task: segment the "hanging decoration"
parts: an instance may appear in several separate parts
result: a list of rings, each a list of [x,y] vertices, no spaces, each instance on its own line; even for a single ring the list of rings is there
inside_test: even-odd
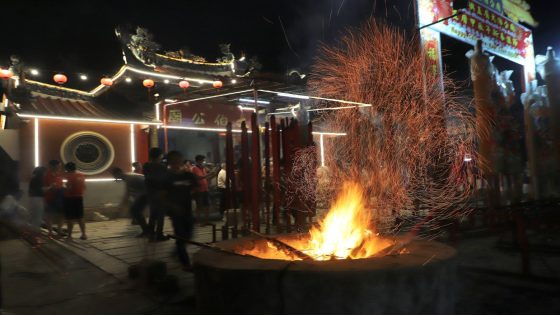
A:
[[[13,72],[8,69],[0,69],[0,78],[5,79],[3,80],[7,80],[9,79],[13,76]]]
[[[103,77],[100,81],[101,84],[105,86],[111,86],[113,84],[113,80],[111,78],[107,77]]]
[[[143,81],[143,86],[149,89],[152,89],[150,88],[154,87],[155,83],[152,79],[146,79],[144,80]]]
[[[189,88],[190,84],[187,80],[183,80],[179,82],[179,87],[183,89],[183,90],[187,90],[185,89]]]
[[[148,90],[148,99],[152,98],[151,97],[151,89],[154,87],[155,83],[152,79],[147,79],[143,80],[143,86],[147,88]]]
[[[223,85],[222,81],[221,81],[217,80],[219,81],[214,81],[212,84],[214,88],[221,88]]]
[[[61,85],[66,83],[68,79],[66,75],[60,73],[53,76],[53,80],[58,84]]]

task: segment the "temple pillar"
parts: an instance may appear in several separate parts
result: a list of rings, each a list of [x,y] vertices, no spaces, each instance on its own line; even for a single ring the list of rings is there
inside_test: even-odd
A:
[[[550,122],[553,144],[553,158],[554,156],[553,165],[554,169],[548,171],[552,171],[553,188],[556,192],[559,186],[560,158],[560,61],[556,58],[552,47],[548,47],[546,56],[546,60],[544,64],[544,79],[546,83],[547,93],[550,109]]]
[[[496,114],[494,103],[492,97],[492,92],[495,86],[493,75],[493,66],[488,55],[483,52],[482,41],[478,40],[474,50],[466,54],[470,61],[471,78],[473,83],[474,97],[476,109],[476,126],[479,142],[478,148],[479,158],[477,162],[478,167],[487,185],[487,199],[488,205],[491,209],[499,204],[499,184],[498,175],[495,169],[495,147],[493,139],[495,130],[494,125]]]

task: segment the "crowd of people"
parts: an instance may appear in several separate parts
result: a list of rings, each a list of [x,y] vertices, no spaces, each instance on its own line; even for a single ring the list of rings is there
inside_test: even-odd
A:
[[[170,217],[172,222],[178,257],[185,269],[190,269],[190,263],[186,248],[186,242],[192,237],[195,221],[192,206],[193,198],[202,226],[209,223],[209,189],[208,180],[218,175],[218,170],[209,171],[205,164],[205,157],[197,154],[194,165],[189,161],[183,161],[183,155],[178,151],[167,152],[166,163],[163,162],[163,152],[158,148],[152,148],[149,152],[149,161],[142,166],[138,164],[134,165],[133,172],[127,173],[119,168],[113,168],[112,173],[115,178],[124,181],[126,186],[125,202],[129,203],[129,210],[134,223],[140,226],[141,232],[137,237],[146,237],[153,242],[165,241],[169,238],[163,233],[164,227],[164,219],[166,215]],[[143,211],[147,206],[150,210],[147,222]]]
[[[48,231],[48,236],[54,238],[66,237],[72,239],[73,225],[78,222],[81,233],[80,239],[86,240],[87,236],[85,228],[83,196],[86,188],[85,183],[85,176],[81,173],[76,171],[76,164],[72,162],[65,163],[63,168],[61,161],[56,160],[50,160],[48,167],[36,167],[33,171],[29,186],[30,207],[31,223],[34,229],[38,232],[44,220]],[[63,221],[66,221],[67,227],[66,231],[63,230]],[[53,229],[53,224],[57,224],[57,230]]]
[[[141,231],[138,237],[146,237],[151,242],[158,242],[170,239],[164,232],[165,216],[169,216],[173,227],[178,257],[185,269],[190,269],[190,263],[186,248],[186,242],[192,237],[195,221],[192,206],[193,200],[201,226],[207,225],[209,221],[210,198],[209,193],[209,180],[217,177],[217,187],[220,194],[220,211],[223,217],[225,206],[226,173],[224,164],[210,171],[205,162],[205,155],[196,155],[194,163],[183,159],[183,155],[178,151],[169,151],[165,157],[159,148],[152,148],[149,152],[149,161],[143,165],[138,162],[133,163],[133,172],[125,172],[117,166],[111,170],[113,177],[124,182],[126,187],[123,202],[127,207],[134,223],[140,227]],[[28,189],[29,203],[28,211],[19,211],[19,197],[11,194],[2,198],[0,216],[1,221],[11,221],[18,229],[29,231],[36,236],[36,240],[40,241],[41,226],[45,224],[49,238],[57,239],[65,238],[72,241],[74,227],[77,223],[81,232],[80,239],[87,240],[86,227],[84,219],[84,195],[86,187],[84,174],[77,171],[75,163],[71,162],[64,164],[57,160],[51,160],[47,167],[39,166],[33,170]],[[27,212],[26,219],[21,220],[17,212]],[[148,220],[143,212],[149,208]]]

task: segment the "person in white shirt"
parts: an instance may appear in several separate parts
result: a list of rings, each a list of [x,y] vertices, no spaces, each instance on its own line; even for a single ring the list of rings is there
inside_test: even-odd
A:
[[[221,167],[221,168],[218,174],[217,179],[217,186],[218,190],[220,193],[220,202],[219,209],[222,216],[223,217],[225,211],[226,203],[226,164],[222,162]]]

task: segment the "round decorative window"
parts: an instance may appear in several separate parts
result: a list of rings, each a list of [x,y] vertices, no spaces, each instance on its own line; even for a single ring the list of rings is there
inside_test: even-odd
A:
[[[114,159],[114,149],[110,141],[101,134],[89,131],[84,131],[82,132],[75,133],[66,138],[61,147],[60,151],[62,159],[64,163],[73,162],[76,164],[77,170],[87,175],[94,175],[105,171],[112,163]]]

